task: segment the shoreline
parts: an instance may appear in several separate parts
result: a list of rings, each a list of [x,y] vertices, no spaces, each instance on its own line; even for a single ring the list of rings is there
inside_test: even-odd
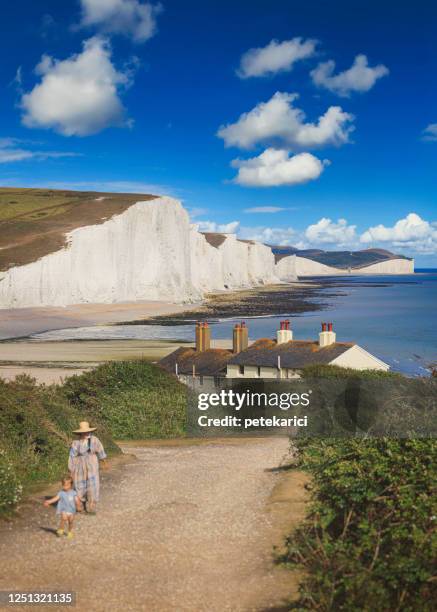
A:
[[[322,301],[316,302],[311,300],[321,300],[324,296],[324,290],[334,287],[333,283],[319,279],[312,279],[283,284],[261,286],[253,288],[229,291],[207,295],[202,305],[175,313],[161,314],[146,318],[115,323],[114,325],[160,325],[164,326],[185,325],[191,325],[195,320],[206,321],[216,321],[224,319],[265,317],[282,315],[287,316],[322,310],[328,305]],[[338,294],[329,294],[333,296]]]

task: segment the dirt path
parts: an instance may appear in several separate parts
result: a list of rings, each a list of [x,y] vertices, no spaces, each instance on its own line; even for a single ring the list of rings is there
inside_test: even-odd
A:
[[[46,529],[55,524],[54,511],[31,502],[25,517],[0,528],[0,589],[74,590],[77,594],[76,610],[98,611],[111,610],[159,612],[173,611],[214,612],[282,609],[284,599],[296,592],[297,576],[272,564],[272,548],[303,514],[305,476],[298,472],[287,473],[275,470],[287,457],[288,441],[282,437],[244,440],[224,440],[192,445],[147,445],[127,449],[137,455],[137,461],[103,474],[103,493],[98,517],[78,516],[74,541],[59,540]]]

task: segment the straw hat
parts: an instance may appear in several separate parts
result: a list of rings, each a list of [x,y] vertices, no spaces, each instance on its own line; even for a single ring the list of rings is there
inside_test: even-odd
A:
[[[73,433],[89,433],[96,430],[98,428],[94,427],[90,427],[89,422],[85,421],[83,421],[79,423],[79,429],[75,430],[73,430]]]

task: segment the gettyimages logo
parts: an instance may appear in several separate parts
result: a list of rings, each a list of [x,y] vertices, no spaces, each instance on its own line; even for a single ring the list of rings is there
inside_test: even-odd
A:
[[[190,393],[187,416],[187,429],[192,436],[252,434],[261,435],[282,435],[316,437],[389,437],[400,438],[423,437],[437,437],[437,381],[433,379],[409,379],[405,377],[367,377],[358,375],[353,377],[336,378],[332,377],[278,381],[226,379],[209,389]]]
[[[256,407],[276,407],[285,412],[291,408],[301,406],[306,407],[310,405],[310,398],[312,390],[303,393],[291,392],[276,393],[256,392],[249,390],[241,392],[235,391],[231,389],[223,389],[219,392],[215,393],[200,393],[198,396],[198,410],[207,410],[211,407],[215,407],[220,406],[224,408],[231,407],[238,411],[245,406]]]

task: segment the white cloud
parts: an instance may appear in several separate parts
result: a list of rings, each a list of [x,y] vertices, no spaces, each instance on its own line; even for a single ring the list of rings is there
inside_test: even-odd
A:
[[[81,26],[94,26],[98,27],[100,31],[105,33],[122,34],[130,37],[134,42],[141,43],[151,38],[156,33],[156,18],[162,9],[160,4],[154,5],[147,2],[141,2],[138,0],[81,0],[82,10]]]
[[[267,46],[260,48],[253,48],[249,50],[241,57],[240,66],[237,73],[240,78],[260,77],[286,71],[292,70],[294,63],[300,60],[311,57],[315,54],[315,50],[317,41],[313,40],[303,40],[300,36],[295,38],[281,42],[273,39]]]
[[[306,239],[313,245],[330,244],[334,244],[340,247],[353,244],[357,238],[355,225],[349,225],[345,219],[339,219],[336,223],[328,218],[322,218],[316,223],[307,227],[304,234]]]
[[[238,230],[240,225],[239,221],[233,221],[225,224],[221,224],[211,221],[200,221],[195,224],[200,232],[207,232],[230,233],[236,233]]]
[[[423,131],[422,136],[422,140],[427,141],[433,142],[437,141],[437,123],[433,123],[435,124],[429,124]]]
[[[245,160],[237,159],[232,161],[232,166],[239,169],[234,181],[236,183],[244,186],[255,187],[266,187],[297,184],[316,179],[320,176],[324,168],[324,163],[310,153],[301,153],[294,155],[290,155],[289,151],[269,148],[258,156]]]
[[[32,159],[42,161],[51,158],[73,157],[78,155],[77,153],[53,151],[36,150],[30,149],[28,143],[25,149],[26,144],[17,139],[7,138],[0,138],[0,164],[5,163],[10,163],[28,160]]]
[[[247,150],[258,143],[268,142],[292,149],[311,148],[332,145],[338,146],[349,142],[349,134],[354,129],[351,123],[354,119],[353,115],[345,112],[338,106],[332,106],[320,117],[316,123],[305,123],[305,113],[300,109],[293,107],[293,102],[298,98],[298,94],[276,92],[269,101],[260,103],[247,113],[242,114],[236,123],[221,126],[217,135],[224,140],[226,146],[236,146]]]
[[[22,121],[27,127],[52,129],[66,136],[83,136],[93,134],[111,126],[123,127],[129,123],[125,118],[125,110],[119,97],[120,89],[129,86],[131,81],[131,70],[117,71],[111,61],[111,50],[107,41],[96,36],[84,42],[83,52],[62,61],[44,55],[36,68],[36,73],[41,76],[41,81],[29,92],[22,96],[21,105],[24,112]]]
[[[313,81],[316,86],[325,88],[343,97],[348,97],[353,92],[367,92],[374,86],[377,80],[389,74],[388,68],[382,64],[372,67],[368,65],[368,60],[366,55],[361,54],[356,56],[352,65],[349,69],[334,75],[335,63],[333,60],[321,63],[310,73]]]
[[[260,206],[258,207],[253,207],[244,209],[245,214],[246,213],[256,213],[254,214],[261,213],[276,213],[288,210],[287,208],[275,206]]]
[[[360,237],[360,242],[366,244],[388,243],[393,247],[409,248],[419,253],[437,253],[437,222],[429,222],[423,219],[417,213],[409,213],[405,218],[398,220],[392,227],[387,227],[381,224],[370,228],[363,233]]]

